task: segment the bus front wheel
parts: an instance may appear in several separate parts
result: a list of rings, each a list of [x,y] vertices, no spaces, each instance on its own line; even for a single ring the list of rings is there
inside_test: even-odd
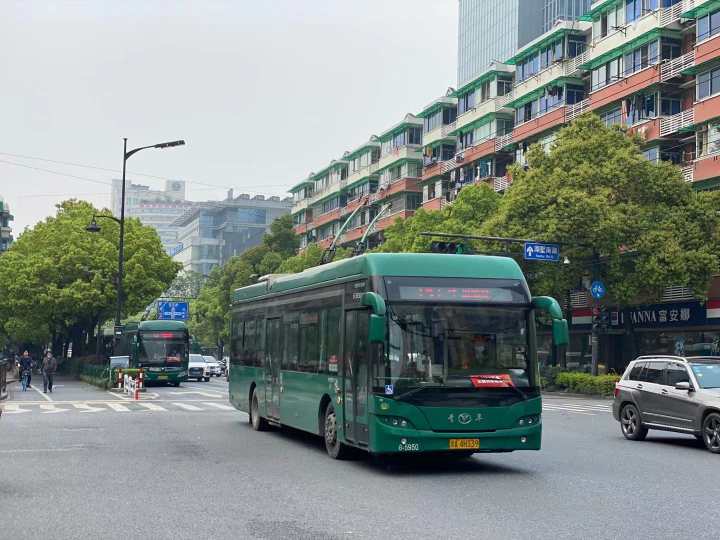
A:
[[[326,450],[329,456],[334,459],[346,459],[349,453],[349,447],[338,440],[338,419],[332,403],[328,403],[325,413],[324,431],[323,436]]]
[[[259,403],[256,389],[254,389],[252,395],[251,401],[250,408],[249,420],[252,427],[255,431],[263,431],[267,430],[268,424],[266,420],[261,417],[259,410]]]

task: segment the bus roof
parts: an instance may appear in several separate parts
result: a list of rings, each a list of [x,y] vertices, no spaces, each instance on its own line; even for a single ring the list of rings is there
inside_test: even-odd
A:
[[[481,255],[460,255],[421,253],[371,253],[311,268],[299,273],[271,277],[266,281],[237,289],[233,295],[233,303],[247,301],[269,295],[284,293],[299,289],[310,288],[349,278],[362,278],[370,276],[399,276],[516,279],[525,282],[524,276],[517,262],[513,258]]]

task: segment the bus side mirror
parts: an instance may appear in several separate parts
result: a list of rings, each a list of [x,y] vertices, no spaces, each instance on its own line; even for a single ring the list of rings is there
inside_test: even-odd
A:
[[[369,341],[372,343],[384,343],[386,338],[386,317],[371,313],[369,323]]]
[[[567,345],[569,342],[569,333],[567,321],[563,317],[562,310],[558,302],[554,298],[546,296],[541,296],[532,298],[532,304],[534,308],[544,311],[549,314],[552,319],[552,328],[553,346]]]
[[[563,319],[554,319],[552,323],[552,328],[553,344],[556,346],[567,345],[569,342],[569,332],[568,327],[567,320]]]
[[[365,292],[361,298],[361,304],[370,307],[371,311],[369,323],[369,341],[372,343],[384,343],[386,338],[386,307],[384,299],[378,294],[374,292]]]

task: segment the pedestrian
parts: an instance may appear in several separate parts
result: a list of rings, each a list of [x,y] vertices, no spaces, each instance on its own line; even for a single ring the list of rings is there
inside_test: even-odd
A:
[[[31,387],[32,370],[33,362],[32,358],[27,350],[25,350],[22,355],[19,362],[21,380],[24,372],[27,372],[27,386]]]
[[[52,354],[51,351],[48,351],[42,363],[43,382],[44,392],[45,393],[49,392],[52,393],[53,385],[53,380],[54,374],[57,369],[57,361]]]

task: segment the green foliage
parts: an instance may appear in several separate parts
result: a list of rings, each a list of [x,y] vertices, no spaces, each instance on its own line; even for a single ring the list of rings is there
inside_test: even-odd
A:
[[[109,214],[107,210],[101,212],[85,201],[70,200],[57,205],[57,214],[23,233],[7,253],[0,258],[0,325],[7,336],[15,342],[41,344],[57,336],[73,335],[76,342],[74,350],[79,355],[84,338],[94,325],[111,317],[115,307],[118,247],[118,225],[108,220],[101,220],[102,231],[92,234],[84,230],[95,214]],[[178,266],[165,252],[156,231],[134,219],[126,219],[124,299],[125,314],[138,312],[168,287],[178,271]]]
[[[162,295],[166,297],[193,298],[197,298],[206,279],[204,275],[198,272],[186,271],[180,271],[168,288]]]
[[[384,252],[428,252],[433,238],[421,236],[421,232],[436,232],[475,235],[479,234],[483,223],[497,211],[501,198],[491,187],[485,184],[467,186],[462,189],[454,202],[440,211],[428,211],[420,208],[412,217],[402,220],[398,220],[392,226],[385,230],[385,241],[377,250]]]
[[[613,394],[616,384],[620,378],[618,375],[602,375],[594,376],[586,373],[568,372],[562,372],[557,374],[554,381],[555,385],[570,392],[574,393],[609,396]]]
[[[666,162],[652,163],[642,156],[637,139],[630,138],[619,129],[605,127],[598,117],[590,114],[582,117],[560,131],[549,154],[536,145],[528,152],[528,170],[515,166],[511,170],[513,183],[499,205],[498,212],[481,228],[486,235],[527,238],[563,243],[563,255],[569,258],[570,264],[560,266],[540,263],[524,264],[530,274],[534,293],[561,297],[576,287],[593,266],[593,250],[600,256],[595,272],[607,283],[608,301],[620,305],[657,301],[666,286],[682,284],[691,288],[700,296],[707,291],[710,279],[719,269],[718,196],[695,193],[682,179],[678,167]]]

